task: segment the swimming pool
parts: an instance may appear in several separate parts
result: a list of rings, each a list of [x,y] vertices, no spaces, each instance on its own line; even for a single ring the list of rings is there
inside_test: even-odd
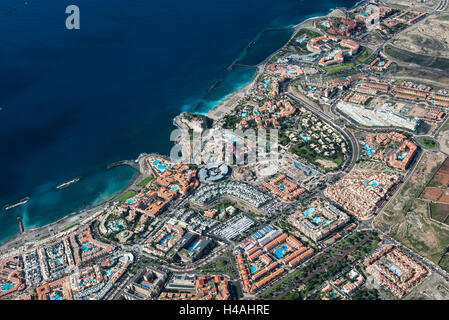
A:
[[[160,243],[161,245],[165,245],[166,240],[168,240],[172,238],[174,236],[170,234],[168,235],[167,235],[162,239]]]
[[[369,145],[368,145],[364,142],[362,140],[361,144],[365,147],[364,148],[369,156],[370,154],[375,153],[375,150],[369,147]]]
[[[196,247],[197,247],[200,242],[199,240],[197,241],[191,246],[187,249],[190,253],[191,252],[194,251]]]
[[[309,175],[315,171],[305,168],[302,166],[297,162],[293,162],[295,166],[296,167],[301,170],[305,172],[308,176]]]
[[[1,287],[1,291],[3,292],[8,290],[14,287],[14,285],[9,283],[3,282],[5,283],[2,283]]]
[[[253,265],[251,265],[250,268],[251,273],[255,273],[257,271],[257,267]]]
[[[171,190],[176,191],[180,188],[179,187],[178,185],[175,185],[171,187]]]
[[[305,40],[307,39],[307,35],[305,35],[300,39],[296,40],[296,42],[300,44]]]
[[[285,251],[289,248],[285,245],[282,246],[274,251],[274,254],[278,259],[283,257],[285,253]]]
[[[322,221],[323,220],[319,217],[315,217],[311,220],[316,224],[320,224]]]
[[[110,229],[115,232],[119,231],[124,228],[124,224],[121,222],[113,221],[112,225],[109,226]]]
[[[402,161],[407,155],[409,153],[406,152],[404,153],[402,153],[398,158],[398,160]]]
[[[303,212],[303,215],[306,216],[311,216],[312,214],[315,210],[315,208],[311,207],[313,208],[310,208]]]
[[[61,300],[62,298],[63,297],[59,294],[57,293],[53,295],[50,297],[50,300]]]
[[[270,82],[270,79],[266,79],[268,80],[265,80],[264,84],[264,88],[267,88],[267,86]]]

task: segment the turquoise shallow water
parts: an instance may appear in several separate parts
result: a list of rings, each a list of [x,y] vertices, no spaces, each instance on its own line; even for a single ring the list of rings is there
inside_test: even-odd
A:
[[[55,221],[71,213],[105,201],[128,185],[129,181],[137,174],[136,170],[128,166],[118,166],[113,168],[102,170],[94,174],[87,177],[82,177],[79,181],[64,188],[60,189],[54,188],[60,183],[54,182],[49,182],[39,187],[31,196],[31,200],[25,204],[6,211],[1,211],[0,218],[3,223],[14,226],[13,233],[16,229],[16,216],[22,216],[25,228],[31,228],[41,226]],[[8,232],[0,234],[0,241],[9,238]]]
[[[309,17],[323,14],[337,6],[352,6],[355,0],[310,1],[306,0],[187,0],[183,1],[173,0],[76,0],[81,12],[81,30],[71,31],[65,29],[65,8],[73,1],[2,0],[0,4],[0,28],[3,32],[0,44],[0,130],[0,207],[28,196],[33,199],[27,204],[8,211],[0,211],[0,240],[7,239],[17,232],[16,215],[23,216],[26,227],[40,226],[56,220],[82,207],[100,202],[126,186],[134,174],[132,168],[120,167],[109,170],[104,169],[111,163],[126,159],[134,159],[142,152],[169,153],[171,146],[169,139],[173,118],[183,110],[204,113],[252,79],[256,69],[244,67],[227,68],[238,58],[249,65],[260,62],[285,43],[289,33],[261,32],[269,28],[291,26]],[[66,189],[55,191],[54,186],[79,176],[82,180]]]

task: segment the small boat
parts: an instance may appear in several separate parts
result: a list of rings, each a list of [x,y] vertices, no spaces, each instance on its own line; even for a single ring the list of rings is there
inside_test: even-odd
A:
[[[78,177],[76,178],[75,178],[69,181],[63,183],[57,186],[56,185],[56,189],[60,189],[65,188],[74,183],[78,182],[81,179]]]
[[[8,210],[23,204],[27,203],[30,199],[30,197],[26,197],[21,199],[20,200],[10,204],[8,204],[3,207],[5,209],[3,210]]]

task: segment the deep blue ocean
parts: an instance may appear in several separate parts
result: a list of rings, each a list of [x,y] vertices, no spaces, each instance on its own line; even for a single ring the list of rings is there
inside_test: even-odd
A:
[[[260,33],[266,29],[292,26],[307,18],[328,13],[331,8],[354,6],[355,0],[123,0],[1,0],[0,5],[0,209],[5,205],[27,196],[32,197],[28,203],[10,210],[0,210],[0,240],[5,240],[17,232],[16,216],[21,215],[27,228],[47,224],[81,208],[104,201],[124,188],[136,173],[132,168],[123,166],[107,170],[108,164],[125,159],[134,159],[142,152],[168,153],[171,147],[169,135],[173,127],[171,119],[182,111],[206,112],[230,93],[248,83],[254,75],[256,69],[249,67],[235,67],[230,71],[226,70],[236,59],[245,64],[257,64],[285,43],[292,33],[288,30]],[[79,5],[81,16],[80,30],[66,30],[65,25],[65,8],[72,4]],[[65,189],[55,190],[56,185],[80,176],[79,182]],[[218,81],[219,85],[211,93],[207,90]],[[245,49],[254,40],[253,47]]]

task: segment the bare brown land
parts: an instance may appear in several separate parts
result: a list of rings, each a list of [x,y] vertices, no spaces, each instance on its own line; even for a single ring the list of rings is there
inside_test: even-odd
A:
[[[431,219],[429,205],[428,201],[423,200],[419,198],[426,186],[438,170],[446,158],[442,153],[425,152],[413,172],[400,190],[390,202],[375,219],[374,225],[383,232],[390,235],[403,244],[421,255],[438,264],[445,253],[449,245],[449,230],[448,226]]]

